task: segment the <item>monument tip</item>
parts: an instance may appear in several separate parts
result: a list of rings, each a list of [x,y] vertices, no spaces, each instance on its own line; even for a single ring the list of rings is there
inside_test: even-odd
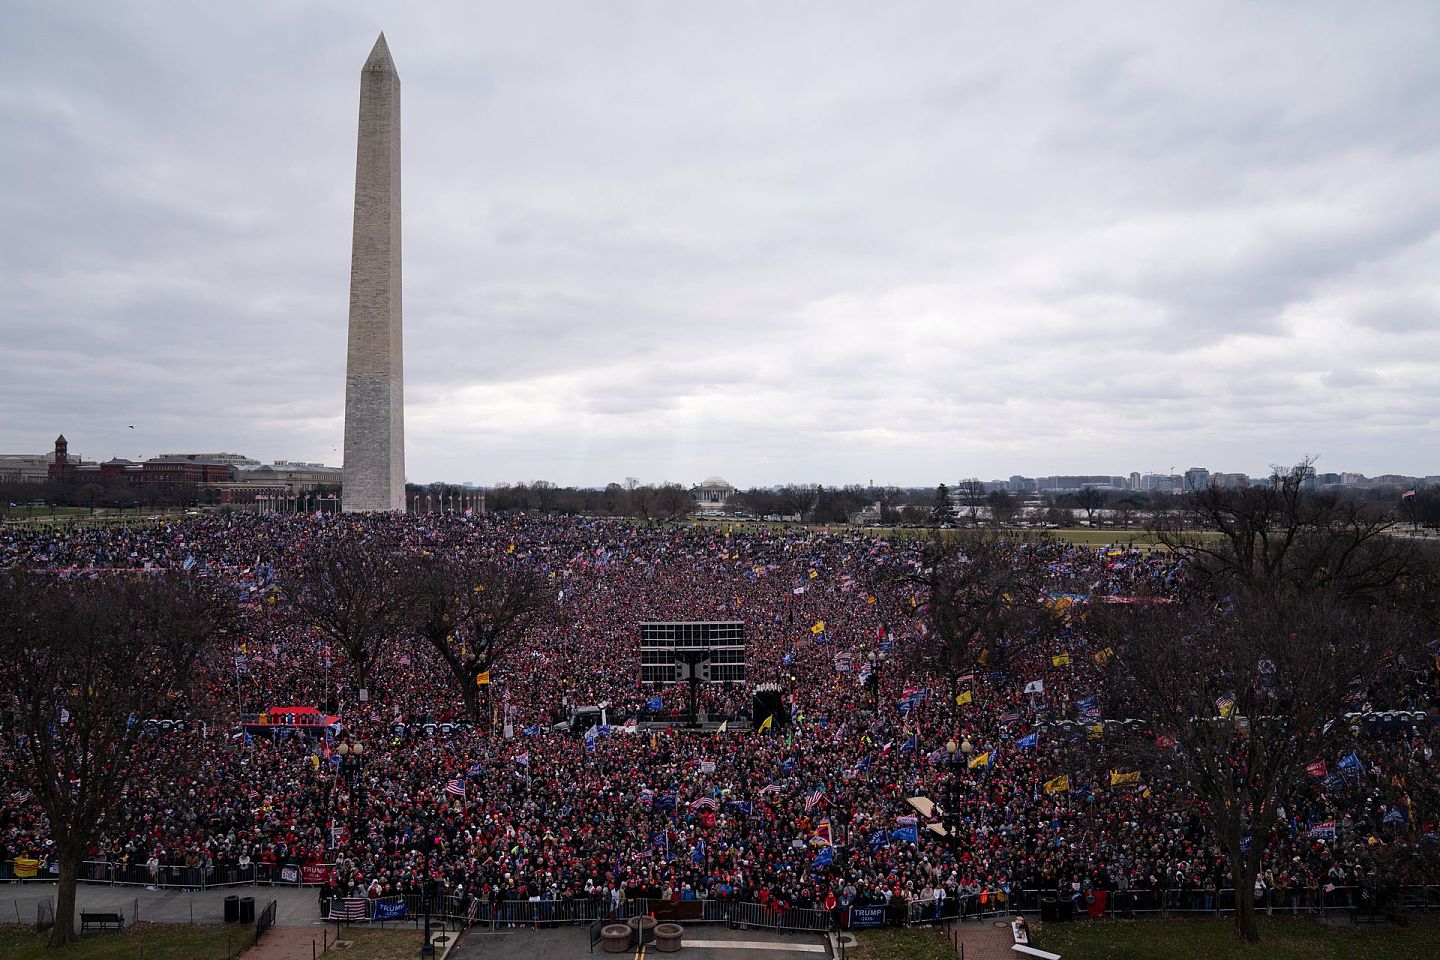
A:
[[[364,70],[380,70],[395,73],[395,66],[388,47],[383,30],[379,35],[364,65]]]

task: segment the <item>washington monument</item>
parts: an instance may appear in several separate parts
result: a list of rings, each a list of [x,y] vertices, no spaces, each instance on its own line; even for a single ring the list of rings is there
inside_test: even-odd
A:
[[[402,348],[400,81],[382,32],[361,71],[348,337],[342,507],[346,512],[405,511],[403,359]]]

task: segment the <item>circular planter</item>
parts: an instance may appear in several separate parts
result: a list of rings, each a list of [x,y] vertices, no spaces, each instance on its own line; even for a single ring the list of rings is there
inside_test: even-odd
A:
[[[657,923],[654,917],[646,916],[636,916],[628,919],[628,925],[633,935],[633,944],[639,945],[653,942]]]
[[[615,923],[604,926],[601,930],[602,948],[604,952],[613,953],[628,953],[630,948],[631,931],[630,927],[624,924]]]
[[[660,923],[654,929],[654,945],[656,950],[660,952],[675,952],[681,949],[681,944],[684,933],[684,929],[681,925],[673,923]]]

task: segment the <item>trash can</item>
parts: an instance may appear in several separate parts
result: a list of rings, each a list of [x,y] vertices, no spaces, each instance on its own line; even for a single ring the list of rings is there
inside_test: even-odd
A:
[[[654,917],[646,915],[632,917],[627,921],[632,933],[632,943],[637,946],[653,942],[657,922]]]
[[[1053,922],[1057,921],[1059,908],[1057,899],[1053,897],[1047,897],[1042,899],[1041,904],[1041,918],[1042,922]]]
[[[255,903],[253,895],[239,898],[238,907],[238,919],[240,923],[245,924],[255,923]]]
[[[234,923],[238,921],[239,917],[239,899],[238,895],[228,895],[224,897],[223,912],[224,922],[229,923]]]

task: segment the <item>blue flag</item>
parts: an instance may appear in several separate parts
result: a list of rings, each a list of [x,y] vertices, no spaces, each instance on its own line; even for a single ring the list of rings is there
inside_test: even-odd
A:
[[[750,816],[752,808],[749,801],[737,800],[727,801],[726,806],[732,808],[746,816]]]
[[[781,772],[784,773],[788,773],[794,770],[796,762],[794,758],[788,758],[782,763]]]
[[[868,843],[872,853],[888,843],[889,839],[883,829],[875,831],[870,837]]]
[[[374,906],[374,919],[380,921],[402,919],[406,916],[406,904],[404,900],[392,903],[376,900]]]
[[[916,826],[911,825],[897,829],[891,832],[890,837],[893,840],[905,841],[913,843],[918,843],[918,831]]]
[[[1038,732],[1032,732],[1016,741],[1015,746],[1019,749],[1028,749],[1037,747],[1038,743]]]
[[[704,864],[706,856],[706,851],[703,839],[697,841],[691,855],[692,862],[699,864]]]
[[[656,798],[654,802],[654,809],[663,811],[667,810],[672,811],[676,809],[677,801],[677,796],[673,793],[665,793]]]
[[[1344,770],[1359,770],[1362,765],[1357,753],[1352,753],[1341,759],[1338,764],[1339,769]]]
[[[833,847],[825,845],[815,859],[813,863],[814,868],[830,867],[833,862]]]
[[[646,709],[653,711],[657,711],[663,709],[663,698],[658,694],[651,697],[646,703]]]
[[[913,751],[918,747],[918,734],[913,734],[901,745],[901,752],[905,753]]]

